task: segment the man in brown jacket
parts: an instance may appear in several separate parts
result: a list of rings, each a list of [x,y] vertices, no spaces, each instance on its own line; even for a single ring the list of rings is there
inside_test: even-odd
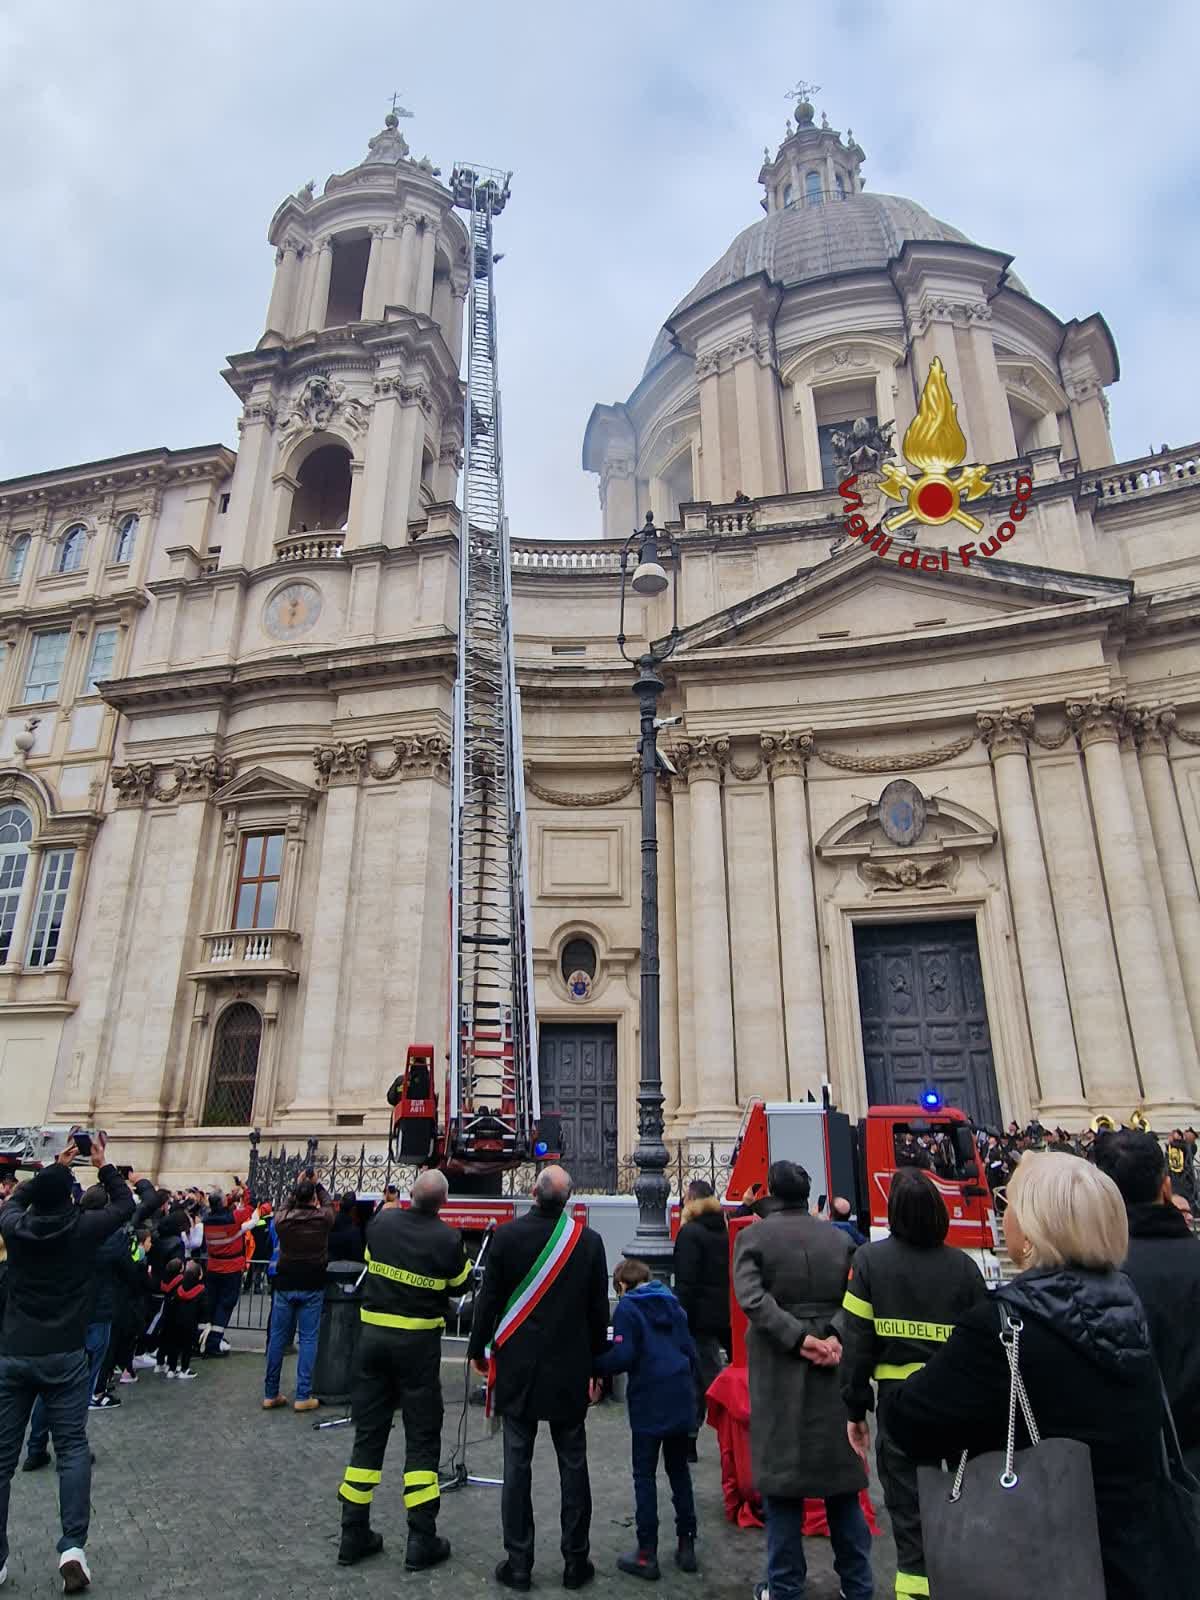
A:
[[[804,1498],[825,1500],[835,1564],[845,1600],[872,1600],[871,1540],[858,1497],[868,1480],[862,1463],[849,1444],[837,1369],[841,1349],[833,1327],[844,1296],[853,1249],[845,1233],[809,1215],[810,1177],[803,1167],[783,1160],[770,1166],[767,1186],[779,1209],[742,1231],[734,1256],[734,1293],[749,1322],[747,1341],[751,1411],[751,1448],[755,1483],[764,1500],[767,1528],[767,1578],[755,1591],[759,1600],[804,1600],[807,1571],[802,1538]]]
[[[332,1200],[323,1187],[308,1174],[298,1182],[291,1197],[274,1216],[273,1223],[280,1248],[279,1260],[273,1281],[274,1292],[268,1337],[263,1410],[286,1406],[287,1398],[279,1393],[283,1356],[299,1326],[299,1347],[294,1411],[316,1410],[320,1402],[311,1393],[324,1292],[329,1236],[335,1220]]]

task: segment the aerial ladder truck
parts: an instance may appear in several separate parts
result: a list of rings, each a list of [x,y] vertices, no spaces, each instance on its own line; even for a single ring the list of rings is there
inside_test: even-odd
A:
[[[486,1192],[499,1173],[528,1161],[553,1157],[560,1137],[558,1118],[540,1116],[520,708],[515,669],[509,536],[505,515],[492,225],[508,201],[510,175],[464,163],[455,165],[450,183],[455,203],[469,218],[470,277],[456,679],[454,692],[450,848],[450,991],[448,1064],[440,1096],[434,1045],[410,1045],[404,1073],[393,1091],[392,1149],[401,1158],[441,1167],[459,1193]]]

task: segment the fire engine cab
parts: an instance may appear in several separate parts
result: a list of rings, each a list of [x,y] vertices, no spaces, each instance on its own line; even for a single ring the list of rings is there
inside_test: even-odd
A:
[[[835,1196],[848,1199],[861,1231],[874,1241],[888,1236],[887,1197],[895,1171],[903,1165],[924,1165],[917,1142],[922,1135],[935,1135],[944,1154],[943,1171],[928,1173],[944,1199],[951,1220],[947,1242],[970,1253],[988,1281],[999,1281],[994,1213],[970,1119],[959,1109],[942,1106],[939,1096],[929,1094],[924,1105],[872,1106],[857,1124],[831,1106],[814,1103],[751,1103],[738,1139],[725,1204],[748,1206],[767,1194],[767,1172],[773,1161],[788,1160],[802,1165],[812,1178],[811,1205],[827,1214]],[[734,1360],[744,1362],[745,1319],[731,1292]],[[740,1230],[756,1220],[751,1215],[730,1221],[730,1262]]]

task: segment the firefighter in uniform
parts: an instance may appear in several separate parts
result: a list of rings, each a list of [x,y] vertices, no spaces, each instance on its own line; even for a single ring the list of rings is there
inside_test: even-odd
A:
[[[465,1285],[472,1269],[460,1235],[437,1217],[449,1189],[443,1173],[428,1170],[412,1186],[409,1209],[381,1209],[366,1230],[366,1278],[361,1313],[362,1325],[351,1399],[356,1438],[339,1492],[343,1513],[338,1562],[348,1566],[383,1549],[382,1537],[370,1527],[370,1508],[382,1469],[395,1410],[401,1410],[405,1435],[404,1496],[408,1525],[406,1568],[413,1572],[437,1565],[450,1555],[449,1541],[436,1535],[443,1405],[440,1381],[441,1341],[449,1297]]]
[[[965,1312],[988,1294],[979,1268],[967,1254],[944,1243],[949,1227],[949,1214],[930,1173],[913,1167],[894,1172],[888,1200],[889,1238],[862,1246],[855,1255],[843,1304],[841,1377],[851,1442],[865,1459],[870,1437],[866,1416],[873,1407],[871,1379],[878,1388],[877,1464],[897,1548],[896,1597],[929,1596],[921,1538],[916,1463],[901,1453],[887,1436],[888,1399],[949,1337]]]

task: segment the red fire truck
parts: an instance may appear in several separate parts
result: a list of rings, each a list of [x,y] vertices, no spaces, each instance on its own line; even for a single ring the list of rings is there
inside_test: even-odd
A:
[[[949,1243],[970,1252],[989,1281],[999,1280],[994,1213],[970,1119],[959,1109],[943,1106],[938,1097],[929,1094],[926,1105],[872,1106],[857,1124],[833,1107],[812,1103],[751,1103],[738,1139],[725,1205],[748,1205],[767,1193],[767,1172],[772,1161],[794,1160],[812,1175],[812,1206],[830,1206],[836,1195],[848,1199],[861,1231],[874,1240],[887,1236],[887,1200],[893,1174],[902,1165],[913,1163],[909,1153],[922,1134],[944,1134],[952,1164],[951,1175],[929,1174],[945,1201],[950,1218]],[[731,1294],[734,1362],[744,1362],[745,1319]],[[754,1222],[754,1217],[734,1218],[730,1225],[731,1260],[739,1231]]]

